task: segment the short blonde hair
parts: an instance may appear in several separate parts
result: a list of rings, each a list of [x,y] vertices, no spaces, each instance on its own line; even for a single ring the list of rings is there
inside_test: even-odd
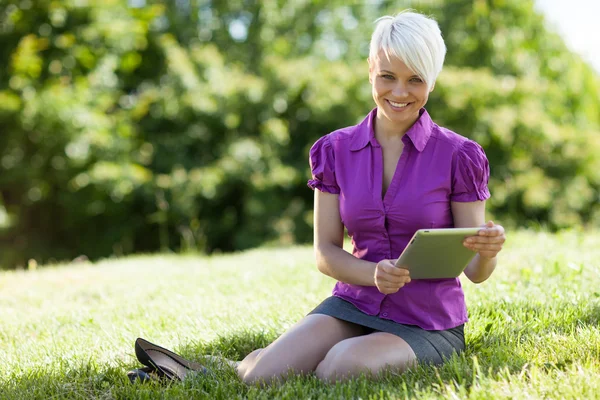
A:
[[[388,59],[394,56],[400,59],[428,85],[431,90],[442,69],[446,52],[446,47],[440,30],[436,21],[421,14],[406,10],[394,16],[385,16],[375,20],[376,26],[371,38],[369,57],[372,61],[379,57],[379,52],[383,51]]]

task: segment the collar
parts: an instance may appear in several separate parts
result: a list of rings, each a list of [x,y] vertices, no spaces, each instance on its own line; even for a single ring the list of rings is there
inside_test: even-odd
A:
[[[433,126],[433,122],[424,107],[419,110],[420,116],[414,124],[410,127],[405,136],[409,138],[416,149],[420,152],[422,152],[431,136]],[[350,145],[350,150],[357,151],[365,147],[371,142],[371,146],[380,147],[375,138],[374,129],[374,119],[377,113],[377,108],[374,108],[360,124],[356,126],[356,130],[352,138]]]

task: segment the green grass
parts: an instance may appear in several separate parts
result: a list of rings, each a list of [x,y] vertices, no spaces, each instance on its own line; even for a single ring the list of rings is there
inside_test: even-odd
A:
[[[96,398],[100,399],[277,398],[287,399],[346,398],[378,399],[397,398],[576,398],[585,399],[600,398],[600,234],[565,233],[557,235],[519,231],[511,234],[496,272],[486,283],[475,285],[463,280],[470,316],[466,330],[467,352],[441,367],[420,367],[403,375],[389,374],[376,382],[361,378],[344,384],[327,385],[311,377],[296,377],[283,384],[263,389],[242,385],[230,370],[217,371],[214,377],[197,377],[167,386],[130,384],[124,373],[139,364],[134,356],[133,341],[139,336],[174,350],[191,359],[199,360],[202,354],[218,354],[239,360],[254,348],[265,346],[329,295],[333,281],[315,270],[311,248],[260,249],[237,254],[210,257],[165,255],[128,257],[91,264],[44,267],[33,271],[0,272],[0,399]]]

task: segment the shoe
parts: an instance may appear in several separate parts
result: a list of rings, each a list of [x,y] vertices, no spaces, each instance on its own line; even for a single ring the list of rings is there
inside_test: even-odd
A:
[[[171,351],[156,345],[142,338],[138,338],[135,343],[135,350],[136,356],[140,362],[153,372],[160,378],[166,378],[169,380],[177,380],[182,381],[190,372],[195,373],[206,374],[210,371],[202,365],[185,359],[177,354]],[[142,382],[148,372],[146,368],[138,370],[130,371],[130,373],[138,374],[132,382],[139,376]],[[135,373],[135,371],[140,371],[140,373]]]
[[[159,380],[158,376],[155,369],[150,367],[143,367],[143,368],[132,370],[127,373],[127,375],[131,383],[136,383],[136,379],[140,381],[140,383],[145,383],[154,380]]]

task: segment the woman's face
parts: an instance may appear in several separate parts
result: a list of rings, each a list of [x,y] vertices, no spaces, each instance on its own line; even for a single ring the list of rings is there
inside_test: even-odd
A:
[[[378,108],[377,119],[383,121],[387,129],[407,129],[419,118],[419,110],[426,104],[430,91],[427,84],[398,58],[392,57],[388,60],[384,53],[380,52],[379,57],[373,60],[369,58],[369,79],[372,85],[372,95]],[[392,125],[387,125],[388,121]]]

